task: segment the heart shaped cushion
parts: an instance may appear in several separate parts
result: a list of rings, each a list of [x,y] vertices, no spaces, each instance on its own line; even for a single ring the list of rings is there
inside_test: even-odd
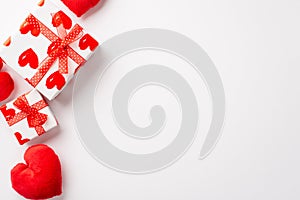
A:
[[[79,17],[86,13],[87,11],[96,5],[101,1],[99,0],[62,0],[63,3],[74,13]]]
[[[1,57],[0,58],[0,70],[2,70],[4,63]]]
[[[61,167],[60,162],[58,157],[53,150],[49,147],[42,144],[29,147],[26,151],[24,155],[24,159],[27,164],[20,163],[15,166],[11,171],[11,178],[12,186],[19,194],[28,199],[47,199],[62,194],[62,182]]]
[[[10,96],[14,89],[14,82],[11,76],[6,72],[0,72],[0,101],[4,101],[5,100]]]

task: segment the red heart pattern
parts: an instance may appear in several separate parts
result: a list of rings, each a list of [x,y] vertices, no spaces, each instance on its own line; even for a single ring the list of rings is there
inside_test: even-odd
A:
[[[40,0],[40,2],[38,2],[38,6],[42,7],[44,5],[45,1],[46,0]]]
[[[8,121],[12,119],[13,119],[16,114],[16,111],[13,109],[12,108],[8,109],[7,110],[7,106],[5,105],[3,105],[0,109],[0,110],[5,118],[7,122]]]
[[[54,88],[56,86],[57,89],[60,90],[62,89],[66,82],[64,77],[57,71],[56,71],[47,78],[46,83],[47,88],[50,89]]]
[[[36,37],[39,36],[40,32],[41,32],[39,24],[37,21],[30,18],[30,21],[25,20],[21,26],[20,29],[21,34],[26,34],[30,31],[32,35]]]
[[[60,195],[62,192],[62,182],[61,165],[58,157],[53,150],[49,147],[42,144],[29,147],[26,151],[24,155],[24,159],[27,164],[20,163],[15,166],[11,171],[11,178],[12,186],[14,190],[24,197],[28,199],[47,199],[56,196]]]
[[[11,37],[7,37],[9,38],[2,44],[7,47],[11,45]]]
[[[34,51],[30,48],[29,48],[20,55],[19,58],[18,62],[21,67],[23,67],[27,65],[28,63],[31,68],[36,69],[39,65],[38,57]]]
[[[85,50],[89,47],[91,51],[94,51],[99,44],[95,39],[88,34],[86,34],[80,39],[79,44],[79,46],[81,50]]]
[[[52,20],[52,24],[54,27],[58,27],[62,24],[65,29],[70,29],[72,26],[72,22],[71,18],[67,16],[64,12],[60,11],[59,11],[53,15]]]
[[[5,72],[0,72],[0,101],[3,101],[7,99],[12,93],[14,89],[14,81],[10,75],[9,73]]]
[[[22,145],[30,141],[28,138],[24,138],[23,140],[23,135],[22,137],[21,133],[17,132],[14,134],[18,141],[20,145]]]

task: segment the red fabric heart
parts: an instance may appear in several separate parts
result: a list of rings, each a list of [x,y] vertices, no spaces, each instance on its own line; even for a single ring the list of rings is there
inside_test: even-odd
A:
[[[4,65],[4,62],[0,56],[0,69],[1,71]]]
[[[96,5],[101,1],[99,0],[62,0],[63,3],[74,13],[79,17],[86,13],[87,11]]]
[[[47,199],[62,194],[62,182],[61,167],[60,162],[58,157],[53,150],[49,147],[43,144],[39,144],[28,148],[24,155],[24,159],[27,164],[20,163],[15,166],[11,171],[11,178],[12,186],[19,194],[28,199]]]
[[[14,82],[10,75],[6,72],[0,72],[0,101],[2,101],[8,98],[14,89]]]

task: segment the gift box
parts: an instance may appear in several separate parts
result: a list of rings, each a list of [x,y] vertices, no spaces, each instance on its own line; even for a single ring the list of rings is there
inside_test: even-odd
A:
[[[57,126],[57,122],[54,116],[47,103],[40,94],[37,90],[33,89],[33,90],[0,107],[0,112],[3,116],[6,122],[13,132],[14,135],[18,141],[20,145],[22,145],[31,140],[45,133],[51,129]]]
[[[78,24],[52,3],[49,1],[41,2],[35,11],[31,12],[25,20],[20,26],[19,30],[6,41],[0,51],[0,56],[7,64],[21,75],[28,82],[48,99],[52,100],[60,93],[78,70],[94,52],[98,46],[98,42]]]

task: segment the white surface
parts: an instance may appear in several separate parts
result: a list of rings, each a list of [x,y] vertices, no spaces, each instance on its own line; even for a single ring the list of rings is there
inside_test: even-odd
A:
[[[299,56],[300,48],[300,2],[296,0],[281,1],[277,0],[216,0],[204,1],[192,0],[188,1],[176,0],[107,0],[98,12],[90,13],[81,20],[81,24],[96,35],[102,42],[117,34],[134,29],[147,27],[164,28],[179,32],[191,38],[203,47],[215,63],[223,80],[227,101],[227,118],[222,137],[212,154],[203,161],[196,160],[204,137],[200,135],[185,156],[172,166],[162,171],[152,174],[138,176],[118,173],[99,164],[85,151],[74,129],[71,100],[73,81],[55,101],[51,102],[51,106],[60,124],[58,128],[33,143],[45,143],[53,147],[60,157],[63,167],[64,195],[56,199],[103,199],[107,200],[122,199],[142,199],[146,200],[159,199],[186,199],[193,200],[204,199],[209,200],[224,199],[229,200],[250,199],[299,199],[300,159],[298,155],[300,148],[299,122],[300,102]],[[27,146],[21,147],[8,134],[1,121],[0,144],[1,149],[0,160],[0,199],[21,199],[12,189],[10,183],[10,170],[14,165],[22,160],[22,156]],[[27,9],[33,6],[34,0],[27,1],[11,0],[0,3],[0,41],[4,41],[27,14]],[[27,91],[29,88],[19,76],[13,73],[18,88],[11,99]]]

